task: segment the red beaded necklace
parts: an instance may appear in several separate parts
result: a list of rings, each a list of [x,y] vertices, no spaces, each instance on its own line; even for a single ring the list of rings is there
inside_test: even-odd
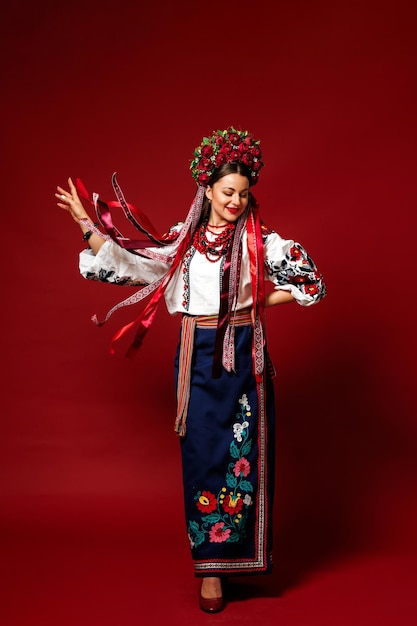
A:
[[[224,230],[217,234],[209,229],[207,222],[203,222],[199,228],[196,231],[193,238],[192,244],[200,253],[205,255],[208,261],[215,263],[226,253],[233,236],[235,228],[235,223],[232,222],[225,225]],[[208,240],[206,233],[207,231],[216,236],[212,240]]]

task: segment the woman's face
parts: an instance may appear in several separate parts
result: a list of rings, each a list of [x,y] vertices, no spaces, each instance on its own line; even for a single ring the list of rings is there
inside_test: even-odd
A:
[[[207,186],[206,195],[211,201],[211,209],[209,219],[211,225],[221,226],[229,222],[234,222],[240,217],[247,207],[249,200],[249,180],[244,176],[237,173],[233,173],[224,176],[211,186]]]

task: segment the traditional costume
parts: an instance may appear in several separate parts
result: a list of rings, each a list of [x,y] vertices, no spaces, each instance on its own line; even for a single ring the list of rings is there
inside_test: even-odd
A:
[[[276,289],[289,291],[300,305],[310,306],[326,295],[323,279],[309,255],[299,243],[284,239],[261,223],[257,203],[252,196],[244,215],[219,234],[211,231],[201,216],[205,190],[214,171],[224,163],[242,163],[248,168],[250,184],[255,184],[263,164],[259,144],[248,132],[229,128],[205,139],[195,151],[191,169],[198,186],[196,197],[184,223],[175,224],[163,239],[157,236],[141,214],[125,201],[115,179],[114,186],[119,202],[126,214],[148,238],[148,242],[127,240],[112,224],[109,206],[93,198],[99,220],[106,229],[107,239],[96,256],[88,249],[80,254],[80,271],[85,278],[123,285],[141,285],[138,293],[112,308],[105,320],[121,306],[137,302],[152,294],[152,300],[136,321],[138,328],[130,353],[138,348],[153,318],[159,299],[164,296],[169,313],[182,315],[181,336],[175,360],[178,404],[174,430],[180,435],[186,522],[196,576],[216,576],[269,573],[272,566],[272,523],[274,464],[274,418],[273,367],[268,354],[264,326],[264,279],[272,280]],[[116,334],[115,339],[132,327],[132,323]],[[98,232],[96,226],[86,222],[93,232]],[[79,191],[87,198],[86,193],[79,182]]]

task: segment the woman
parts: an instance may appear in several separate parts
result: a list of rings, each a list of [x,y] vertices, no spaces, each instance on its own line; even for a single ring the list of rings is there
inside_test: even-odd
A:
[[[231,127],[205,138],[195,150],[190,169],[198,185],[197,194],[185,221],[174,226],[164,238],[159,238],[145,219],[126,203],[114,177],[113,183],[116,194],[127,216],[154,244],[126,240],[112,224],[109,207],[95,198],[94,202],[99,220],[107,232],[106,236],[91,221],[81,202],[75,186],[69,178],[69,190],[57,187],[58,206],[68,211],[80,226],[89,248],[80,254],[80,271],[85,278],[113,283],[143,286],[138,293],[112,308],[104,321],[119,307],[142,300],[153,292],[153,297],[137,321],[138,329],[130,351],[138,349],[153,318],[159,300],[163,294],[169,313],[182,315],[181,336],[175,362],[178,407],[175,429],[180,434],[186,520],[196,576],[201,577],[200,608],[208,613],[223,610],[222,578],[232,575],[267,573],[271,572],[274,439],[273,369],[266,347],[263,308],[295,301],[304,306],[312,305],[326,294],[321,275],[305,250],[292,240],[285,240],[261,223],[257,203],[251,192],[263,165],[260,144],[248,131],[239,131]],[[265,293],[264,278],[274,283],[275,290]],[[130,328],[131,324],[116,333],[115,340]],[[79,191],[87,199],[86,191],[79,185]]]

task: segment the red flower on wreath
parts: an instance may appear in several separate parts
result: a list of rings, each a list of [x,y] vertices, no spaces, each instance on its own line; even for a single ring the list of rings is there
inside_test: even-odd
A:
[[[243,154],[242,153],[241,161],[246,165],[250,167],[253,163],[253,158],[251,154],[247,152]]]
[[[204,186],[206,186],[208,183],[210,178],[208,174],[204,172],[198,175],[198,181],[199,185]]]
[[[239,496],[235,496],[231,493],[227,496],[226,496],[222,504],[224,509],[227,513],[231,515],[235,515],[239,513],[243,506],[243,499]]]
[[[216,167],[217,167],[227,162],[227,155],[223,153],[219,152],[219,153],[216,158]]]
[[[211,159],[204,156],[201,159],[199,166],[200,169],[205,171],[206,169],[211,167]]]
[[[201,152],[204,157],[209,157],[213,155],[214,151],[213,146],[209,144],[203,146]]]
[[[229,144],[223,144],[220,149],[219,152],[219,154],[225,154],[227,155],[231,153],[232,149],[231,145]]]
[[[201,512],[205,513],[209,513],[216,509],[217,505],[217,500],[215,495],[208,491],[202,491],[202,492],[196,503],[197,507]]]

